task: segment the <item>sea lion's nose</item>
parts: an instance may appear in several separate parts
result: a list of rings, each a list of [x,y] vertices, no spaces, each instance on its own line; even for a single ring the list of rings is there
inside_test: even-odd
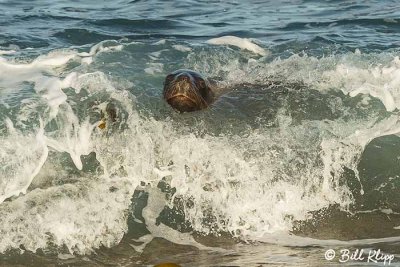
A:
[[[187,75],[181,74],[183,75],[179,75],[177,78],[177,81],[191,82],[189,81],[191,80],[189,76]]]

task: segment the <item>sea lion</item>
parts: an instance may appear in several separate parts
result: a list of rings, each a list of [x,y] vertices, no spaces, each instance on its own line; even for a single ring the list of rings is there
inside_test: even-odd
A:
[[[210,81],[204,78],[198,73],[192,70],[180,69],[168,74],[165,79],[163,93],[164,98],[167,102],[167,103],[180,112],[190,112],[205,109],[214,101],[215,97]]]

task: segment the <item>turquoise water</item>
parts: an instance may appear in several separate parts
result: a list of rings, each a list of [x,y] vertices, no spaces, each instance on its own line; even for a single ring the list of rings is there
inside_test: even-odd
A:
[[[400,104],[399,13],[397,1],[292,1],[58,1],[0,1],[0,266],[152,266],[157,263],[171,261],[186,266],[316,266],[344,264],[352,266],[379,264],[355,259],[339,263],[340,249],[380,250],[387,255],[393,255],[392,267],[399,262],[399,190]],[[198,112],[179,114],[162,100],[163,80],[168,73],[181,68],[192,69],[215,81],[220,97],[210,108]],[[324,256],[327,249],[335,249],[336,257],[329,261]],[[116,111],[116,121],[110,116],[109,109]],[[105,130],[98,127],[103,120],[106,124]]]

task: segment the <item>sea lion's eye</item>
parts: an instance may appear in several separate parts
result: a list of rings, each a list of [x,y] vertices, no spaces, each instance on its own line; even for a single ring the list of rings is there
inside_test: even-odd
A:
[[[205,81],[201,79],[200,80],[199,78],[198,83],[199,88],[203,88],[206,87]]]

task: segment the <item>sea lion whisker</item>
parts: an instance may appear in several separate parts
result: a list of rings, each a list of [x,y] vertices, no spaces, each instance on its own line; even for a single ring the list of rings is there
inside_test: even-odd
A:
[[[196,101],[184,94],[178,94],[174,95],[166,99],[167,101],[178,97],[182,97],[189,100],[190,101],[195,104],[196,104]]]

